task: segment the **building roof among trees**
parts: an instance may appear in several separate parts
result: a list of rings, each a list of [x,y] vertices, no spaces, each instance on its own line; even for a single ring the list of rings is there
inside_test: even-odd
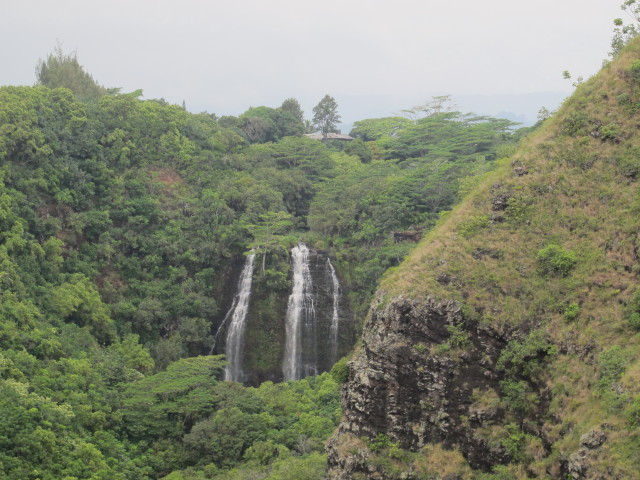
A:
[[[350,141],[355,139],[350,136],[345,134],[335,133],[329,133],[325,136],[320,132],[314,132],[316,133],[306,134],[304,136],[311,139],[319,140],[328,139],[333,140],[337,140]]]

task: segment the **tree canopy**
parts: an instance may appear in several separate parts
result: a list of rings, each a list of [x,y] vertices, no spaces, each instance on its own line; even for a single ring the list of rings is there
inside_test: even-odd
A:
[[[328,94],[313,108],[313,124],[325,137],[330,133],[337,133],[337,125],[340,121],[341,117],[338,113],[338,106],[336,100]]]
[[[40,60],[37,65],[36,70],[37,83],[51,88],[63,87],[72,90],[76,95],[86,98],[98,98],[106,94],[107,90],[96,82],[90,74],[86,72],[79,62],[75,52],[68,54],[64,53],[59,45],[52,54],[51,52],[45,60]]]

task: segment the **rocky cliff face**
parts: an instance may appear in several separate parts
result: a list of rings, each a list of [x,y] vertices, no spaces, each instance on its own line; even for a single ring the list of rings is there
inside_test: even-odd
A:
[[[355,438],[375,439],[381,433],[404,449],[415,451],[429,443],[441,443],[446,447],[455,447],[461,450],[473,467],[484,469],[504,461],[507,455],[503,449],[492,447],[474,436],[473,427],[501,413],[497,408],[485,408],[473,399],[481,393],[497,389],[499,379],[494,366],[505,340],[496,332],[467,323],[456,301],[438,301],[430,297],[421,302],[398,297],[385,306],[379,305],[373,308],[365,328],[362,347],[349,365],[350,375],[344,390],[343,403],[344,419],[329,446],[329,479],[351,479],[363,474],[365,478],[388,478],[367,459],[369,450],[365,448],[349,448]],[[404,478],[412,478],[409,471]]]

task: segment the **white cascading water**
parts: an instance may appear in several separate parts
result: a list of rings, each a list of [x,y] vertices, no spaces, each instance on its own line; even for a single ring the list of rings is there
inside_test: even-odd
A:
[[[234,312],[237,301],[237,295],[235,295],[231,306],[220,325],[214,337],[214,341],[208,355],[213,355],[215,351],[217,344],[219,335],[224,331],[224,328],[228,321],[230,316]]]
[[[242,357],[244,346],[244,338],[246,319],[249,307],[249,301],[251,293],[255,254],[249,254],[247,258],[239,280],[235,299],[229,312],[225,318],[231,318],[230,323],[227,333],[226,345],[225,349],[226,359],[228,363],[225,369],[225,381],[243,382]]]
[[[332,281],[333,307],[332,316],[330,327],[329,349],[331,356],[331,363],[337,362],[338,350],[339,317],[340,285],[336,272],[329,258],[327,258],[327,267],[330,273]]]
[[[314,301],[312,293],[312,282],[309,267],[309,250],[307,246],[301,243],[292,249],[291,256],[292,260],[293,280],[292,294],[289,296],[285,324],[286,330],[285,352],[283,366],[284,381],[300,379],[318,373],[313,351],[305,351],[303,361],[303,346],[305,337],[313,342],[315,338],[315,316]]]

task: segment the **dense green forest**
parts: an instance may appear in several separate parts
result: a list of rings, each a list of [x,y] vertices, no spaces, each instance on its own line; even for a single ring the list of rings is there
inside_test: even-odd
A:
[[[269,295],[284,296],[290,286],[288,250],[299,241],[331,251],[348,295],[355,331],[359,329],[382,272],[400,263],[421,233],[427,231],[503,157],[511,153],[524,130],[515,132],[512,122],[453,111],[448,98],[437,98],[406,116],[357,121],[351,142],[319,141],[302,136],[310,127],[295,99],[286,99],[279,108],[254,107],[237,117],[195,114],[161,100],[140,100],[141,91],[126,93],[98,85],[73,56],[58,51],[39,63],[36,87],[0,87],[0,390],[0,469],[6,478],[21,479],[267,478],[274,479],[322,478],[325,467],[324,443],[340,419],[338,382],[345,378],[344,360],[329,373],[290,383],[267,382],[253,388],[219,380],[224,359],[208,354],[229,300],[227,287],[241,258],[253,248],[262,263],[255,280]]]

